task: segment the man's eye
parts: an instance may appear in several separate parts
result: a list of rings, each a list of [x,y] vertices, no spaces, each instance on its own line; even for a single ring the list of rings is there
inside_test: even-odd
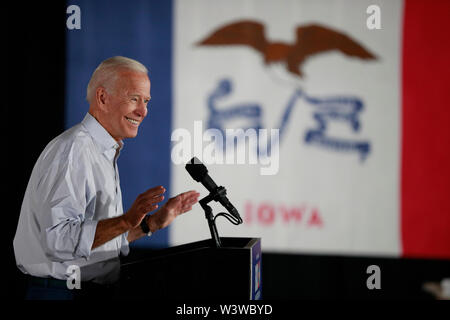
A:
[[[130,100],[137,102],[137,98],[133,98]]]

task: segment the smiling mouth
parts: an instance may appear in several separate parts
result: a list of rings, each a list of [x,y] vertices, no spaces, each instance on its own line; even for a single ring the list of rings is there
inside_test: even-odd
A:
[[[125,116],[126,120],[132,124],[136,126],[139,125],[139,121],[135,120]]]

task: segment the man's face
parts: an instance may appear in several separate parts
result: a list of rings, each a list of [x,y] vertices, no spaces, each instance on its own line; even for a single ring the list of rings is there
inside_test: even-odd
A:
[[[137,136],[139,126],[147,114],[147,104],[151,98],[150,93],[150,80],[146,74],[139,72],[127,70],[120,72],[115,82],[113,90],[108,91],[106,107],[106,113],[104,119],[104,125],[107,130],[116,141],[122,140],[125,138],[132,138]]]

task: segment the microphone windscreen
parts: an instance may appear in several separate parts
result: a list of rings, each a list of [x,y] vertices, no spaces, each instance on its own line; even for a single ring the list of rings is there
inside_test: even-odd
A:
[[[185,167],[188,172],[195,181],[199,182],[207,175],[208,171],[206,167],[197,157],[193,157],[186,165]]]

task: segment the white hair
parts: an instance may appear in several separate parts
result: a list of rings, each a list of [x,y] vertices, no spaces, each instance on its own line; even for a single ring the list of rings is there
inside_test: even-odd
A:
[[[111,90],[119,72],[120,71],[126,69],[141,72],[148,74],[148,70],[144,65],[137,61],[126,57],[119,56],[115,56],[107,59],[100,63],[93,73],[87,87],[87,93],[86,98],[89,103],[91,103],[94,97],[96,89],[100,86],[104,86],[106,90]]]

